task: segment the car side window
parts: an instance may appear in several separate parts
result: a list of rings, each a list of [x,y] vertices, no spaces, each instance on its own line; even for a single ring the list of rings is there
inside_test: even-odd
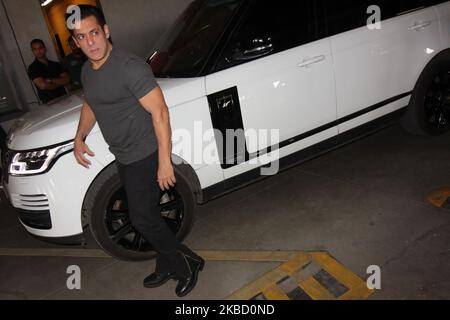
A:
[[[254,1],[246,14],[244,19],[228,42],[216,66],[216,71],[279,52],[317,40],[325,36],[325,27],[322,21],[318,21],[317,16],[316,7],[313,1],[304,2],[283,0],[281,1]]]
[[[323,0],[326,8],[326,12],[328,28],[328,35],[331,36],[355,29],[366,26],[369,18],[373,14],[367,12],[370,6],[375,5],[380,8],[381,20],[386,20],[397,16],[400,14],[445,2],[441,0],[398,0],[394,1],[390,0],[356,0],[330,1]]]
[[[428,6],[432,6],[437,5],[448,1],[446,0],[425,0],[426,5]]]

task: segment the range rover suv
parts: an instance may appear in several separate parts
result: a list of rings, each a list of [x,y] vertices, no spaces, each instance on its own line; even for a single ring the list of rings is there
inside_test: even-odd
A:
[[[388,125],[399,119],[408,131],[434,136],[450,129],[450,2],[434,0],[366,1],[326,1],[196,0],[189,5],[147,58],[162,89],[170,110],[174,146],[173,157],[178,182],[175,188],[161,194],[161,215],[180,239],[185,237],[193,224],[196,206],[264,177],[263,170],[275,166],[281,170],[321,154]],[[153,258],[153,248],[130,224],[126,199],[114,164],[114,160],[97,126],[85,141],[96,154],[89,170],[77,164],[73,155],[73,143],[83,99],[82,92],[44,106],[18,120],[8,135],[7,151],[3,156],[3,183],[5,192],[27,231],[43,240],[60,243],[81,243],[85,232],[90,230],[98,243],[106,252],[120,259],[139,260]],[[207,143],[209,158],[192,156],[193,145],[199,139]],[[270,132],[275,132],[275,139],[259,139],[256,144],[248,132]],[[188,139],[189,151],[177,144],[188,136],[196,140]],[[239,140],[243,142],[239,148],[224,148]]]

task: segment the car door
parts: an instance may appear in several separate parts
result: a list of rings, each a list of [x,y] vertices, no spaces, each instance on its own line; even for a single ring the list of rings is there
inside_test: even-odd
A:
[[[436,15],[432,8],[425,8],[422,0],[394,1],[346,0],[337,2],[326,2],[328,22],[335,69],[338,118],[341,124],[339,128],[341,133],[393,111],[406,106],[419,73],[436,52],[439,46],[439,33]],[[374,12],[367,9],[372,5],[376,5],[381,11],[381,29],[370,29],[367,25],[369,19]]]
[[[206,77],[206,89],[209,100],[214,127],[223,134],[226,129],[242,129],[245,134],[245,150],[236,147],[231,153],[223,152],[221,157],[224,162],[225,177],[229,178],[250,169],[247,165],[237,165],[244,161],[258,156],[266,151],[274,150],[274,143],[279,141],[279,155],[283,156],[337,135],[335,93],[330,43],[325,37],[324,22],[314,1],[303,2],[285,1],[274,2],[264,1],[252,1],[250,6],[226,44],[219,58],[214,72]],[[275,142],[270,137],[256,140],[250,138],[260,135],[271,134],[274,130],[278,132]],[[224,144],[230,143],[230,139],[226,137]]]

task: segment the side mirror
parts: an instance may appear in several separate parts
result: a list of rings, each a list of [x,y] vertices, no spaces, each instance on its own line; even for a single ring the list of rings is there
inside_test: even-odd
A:
[[[241,51],[239,50],[232,56],[233,60],[241,61],[244,60],[249,60],[264,56],[269,54],[274,51],[274,48],[271,37],[265,38],[256,38],[250,41],[250,43],[247,47],[249,48]]]

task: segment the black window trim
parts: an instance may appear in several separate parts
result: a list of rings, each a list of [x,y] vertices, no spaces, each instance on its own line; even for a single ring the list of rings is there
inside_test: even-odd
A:
[[[404,15],[411,13],[428,8],[433,6],[435,5],[430,6],[426,6],[425,5],[415,8],[404,11],[397,13],[395,17],[401,16]]]
[[[242,19],[249,8],[250,0],[243,0],[239,7],[229,21],[223,31],[210,54],[207,58],[207,61],[199,72],[198,76],[206,76],[212,74],[212,70],[214,69],[217,62],[221,54],[229,40],[234,33],[238,25],[240,25]]]
[[[237,11],[235,16],[230,20],[225,32],[217,43],[215,48],[212,52],[207,64],[205,64],[204,73],[203,75],[205,76],[221,71],[225,70],[228,68],[217,70],[217,65],[224,51],[235,34],[245,19],[251,6],[252,0],[244,0],[241,6]]]

